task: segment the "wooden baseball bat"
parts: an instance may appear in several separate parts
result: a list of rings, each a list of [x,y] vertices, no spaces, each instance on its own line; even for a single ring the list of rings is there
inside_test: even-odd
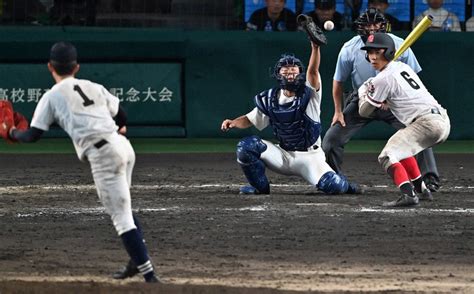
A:
[[[412,31],[404,41],[395,53],[394,60],[398,59],[423,33],[431,26],[433,20],[433,16],[429,15],[426,15],[421,21]]]

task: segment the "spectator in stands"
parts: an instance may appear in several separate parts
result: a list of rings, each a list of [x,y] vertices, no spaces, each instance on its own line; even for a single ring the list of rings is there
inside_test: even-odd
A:
[[[46,17],[46,10],[44,6],[40,1],[36,0],[0,0],[0,19],[1,23],[20,24],[34,24],[34,25],[43,23],[42,19]]]
[[[96,12],[96,5],[99,0],[54,0],[54,4],[50,10],[50,16],[52,24],[59,25],[86,25],[90,26],[95,24]]]
[[[314,21],[319,27],[323,29],[325,21],[331,20],[334,24],[334,30],[341,31],[344,25],[344,20],[343,15],[336,11],[336,4],[335,0],[315,0],[315,9],[307,14],[312,17]]]
[[[395,17],[390,14],[386,13],[387,8],[388,9],[389,5],[388,0],[368,0],[368,8],[375,8],[381,11],[384,15],[390,25],[390,30],[393,31],[408,30],[409,28],[409,24],[405,24],[405,25],[401,22]]]
[[[466,32],[474,32],[474,16],[473,16],[469,18],[466,22]]]
[[[433,21],[431,27],[428,29],[431,31],[453,31],[460,32],[461,28],[459,18],[453,13],[446,10],[443,6],[443,0],[427,0],[429,8],[416,17],[413,23],[413,28],[422,20],[424,16],[429,15],[433,15]]]
[[[363,0],[343,0],[345,6],[346,4],[349,9],[351,14],[351,23],[355,22],[359,17],[360,13],[360,8],[361,10]]]
[[[296,19],[296,15],[289,8],[285,8],[286,0],[265,0],[266,6],[253,12],[246,26],[246,30],[269,31],[295,31],[297,28]]]

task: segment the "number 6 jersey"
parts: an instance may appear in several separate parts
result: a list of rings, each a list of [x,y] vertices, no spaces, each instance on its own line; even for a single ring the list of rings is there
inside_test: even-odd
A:
[[[72,140],[78,156],[81,160],[85,150],[90,147],[100,139],[105,138],[118,130],[118,128],[113,118],[117,114],[119,107],[119,99],[111,94],[101,85],[85,80],[68,77],[56,84],[46,93],[41,98],[36,108],[32,119],[31,126],[40,129],[44,131],[48,131],[50,126],[55,122],[68,133]]]
[[[440,105],[430,93],[423,84],[416,73],[407,65],[398,61],[392,61],[380,72],[374,77],[367,80],[358,90],[359,96],[366,100],[372,105],[379,108],[385,103],[397,119],[404,124],[409,125],[415,119],[420,116],[431,112],[431,109],[435,108],[442,109]]]

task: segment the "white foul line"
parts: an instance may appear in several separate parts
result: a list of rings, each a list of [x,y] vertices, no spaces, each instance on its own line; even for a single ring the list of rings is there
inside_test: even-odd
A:
[[[0,193],[16,193],[29,192],[32,190],[43,190],[50,191],[63,190],[67,191],[88,190],[95,190],[95,185],[90,185],[81,184],[79,185],[28,185],[8,186],[0,187]],[[149,190],[170,189],[174,189],[178,190],[183,189],[192,189],[215,188],[238,188],[246,184],[242,183],[237,184],[233,183],[223,184],[221,183],[217,184],[196,184],[182,185],[174,184],[152,185],[140,185],[142,184],[132,185],[132,190]],[[313,186],[306,184],[271,184],[272,187],[286,188],[293,189],[297,188],[304,189],[302,188],[311,189]],[[474,186],[443,186],[441,191],[466,190],[474,190]],[[396,190],[396,188],[388,185],[360,185],[364,188],[377,190],[382,189],[391,189]]]
[[[374,207],[350,207],[346,204],[342,205],[335,203],[331,204],[327,203],[313,203],[317,210],[323,208],[325,212],[328,212],[328,208],[334,207],[337,212],[370,213],[399,214],[435,215],[463,214],[470,215],[474,214],[474,209],[471,208],[467,209],[462,208],[444,209],[422,208],[408,208],[390,209]],[[268,204],[264,205],[258,205],[234,208],[236,207],[185,207],[177,206],[163,207],[145,208],[133,209],[139,212],[157,213],[169,211],[175,213],[186,213],[192,211],[204,211],[208,210],[230,212],[255,212],[259,213],[268,211],[271,212],[282,210],[287,211],[292,208],[296,210],[298,206],[311,206],[307,203],[299,203],[291,204],[291,203],[283,207],[279,207]],[[73,209],[44,207],[38,208],[28,209],[28,212],[20,213],[16,213],[16,218],[30,218],[54,215],[102,215],[106,214],[104,207],[78,208]],[[9,212],[4,209],[0,209],[0,217]],[[339,214],[334,216],[339,216]]]

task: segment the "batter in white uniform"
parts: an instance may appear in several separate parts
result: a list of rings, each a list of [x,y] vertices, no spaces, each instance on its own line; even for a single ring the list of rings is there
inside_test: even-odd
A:
[[[324,153],[320,147],[320,136],[321,126],[320,119],[321,85],[319,73],[320,55],[320,50],[318,45],[312,43],[311,55],[306,75],[301,61],[292,55],[283,55],[278,61],[274,69],[274,75],[280,86],[262,92],[255,96],[256,107],[250,112],[235,119],[225,119],[222,123],[221,128],[224,132],[234,127],[243,129],[253,126],[260,130],[271,126],[278,141],[278,145],[257,136],[243,138],[237,145],[237,159],[250,185],[242,187],[239,191],[243,194],[270,194],[269,182],[265,174],[265,167],[278,173],[286,175],[298,175],[320,190],[328,194],[351,193],[360,193],[360,189],[356,184],[350,183],[343,177],[335,173],[326,162]]]
[[[30,128],[24,132],[13,128],[10,133],[11,140],[23,142],[35,142],[55,122],[68,133],[72,140],[79,159],[90,163],[92,173],[99,197],[107,212],[111,217],[113,224],[125,247],[130,257],[130,261],[121,278],[129,277],[141,272],[146,282],[158,282],[143,239],[142,233],[137,220],[132,214],[130,193],[131,177],[135,161],[135,153],[130,143],[119,131],[125,133],[126,116],[119,104],[119,99],[111,94],[102,86],[87,80],[75,79],[75,75],[79,69],[76,49],[71,43],[59,42],[52,47],[48,67],[56,83],[41,99],[36,107]]]
[[[378,158],[379,162],[392,178],[395,184],[400,188],[402,195],[398,200],[385,203],[384,206],[410,206],[418,204],[419,198],[417,194],[424,200],[432,200],[431,194],[422,181],[420,171],[417,163],[413,156],[425,149],[445,141],[450,133],[450,121],[446,111],[428,91],[414,71],[407,65],[398,61],[392,61],[395,53],[395,46],[392,38],[384,33],[376,33],[369,36],[362,50],[367,50],[367,59],[376,70],[380,71],[376,76],[367,80],[359,89],[359,112],[361,116],[369,117],[376,108],[389,109],[398,120],[403,123],[406,127],[397,131],[388,141]]]

